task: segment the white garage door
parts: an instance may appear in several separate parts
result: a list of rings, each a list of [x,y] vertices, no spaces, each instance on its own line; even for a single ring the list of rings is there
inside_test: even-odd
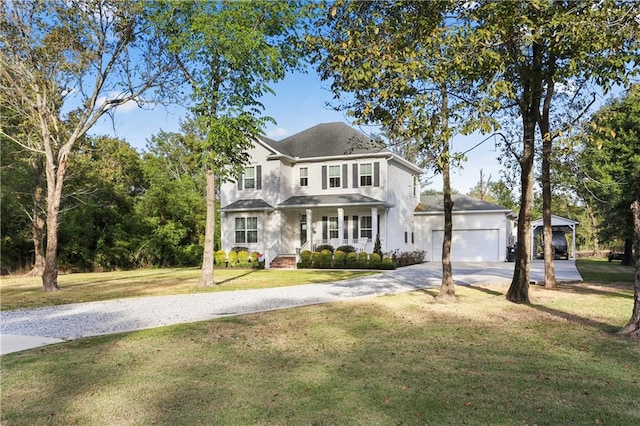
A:
[[[499,256],[499,231],[496,229],[485,229],[481,230],[453,230],[452,237],[451,257],[452,261],[489,262],[500,261]],[[432,261],[440,261],[442,257],[442,247],[444,236],[444,230],[432,230]]]

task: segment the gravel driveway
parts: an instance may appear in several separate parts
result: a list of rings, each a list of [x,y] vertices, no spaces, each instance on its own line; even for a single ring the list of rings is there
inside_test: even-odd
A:
[[[356,298],[412,291],[417,289],[439,287],[441,278],[441,263],[425,263],[366,277],[336,282],[264,289],[181,295],[135,298],[6,311],[0,312],[1,355],[37,346],[91,336],[116,333],[217,318]],[[510,283],[513,272],[513,263],[454,263],[454,279],[457,285],[492,284]],[[573,261],[555,261],[557,281],[582,281]],[[533,262],[531,270],[531,281],[541,281],[544,267],[542,262]]]

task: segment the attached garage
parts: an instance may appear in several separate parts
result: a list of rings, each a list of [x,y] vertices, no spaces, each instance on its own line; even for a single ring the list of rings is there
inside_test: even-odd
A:
[[[453,262],[500,262],[506,260],[507,252],[507,246],[514,242],[515,226],[515,213],[510,209],[464,195],[456,194],[452,196],[454,203],[452,218],[453,222],[452,245],[451,257]],[[444,235],[444,212],[442,196],[422,196],[420,204],[416,208],[414,214],[414,222],[417,248],[426,252],[425,260],[437,262],[441,260]]]
[[[483,229],[479,230],[453,230],[452,235],[451,260],[455,262],[497,262],[505,259],[500,259],[499,233],[499,229]],[[441,259],[442,255],[442,248],[444,237],[444,230],[432,230],[432,251],[434,259]]]

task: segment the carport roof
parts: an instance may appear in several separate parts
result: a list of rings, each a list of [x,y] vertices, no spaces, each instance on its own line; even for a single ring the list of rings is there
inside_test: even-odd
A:
[[[459,194],[453,194],[452,199],[454,203],[453,212],[497,212],[514,213],[511,209],[492,203],[487,202],[470,196]],[[415,213],[440,213],[444,212],[444,201],[442,195],[422,195],[420,203],[415,208]]]

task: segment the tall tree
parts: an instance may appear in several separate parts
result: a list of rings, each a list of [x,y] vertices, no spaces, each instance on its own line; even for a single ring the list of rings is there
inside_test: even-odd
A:
[[[618,238],[624,240],[626,245],[624,264],[632,265],[633,219],[629,206],[636,200],[640,199],[640,85],[634,85],[623,98],[617,99],[601,108],[594,116],[588,128],[587,141],[582,146],[576,162],[575,174],[577,178],[576,185],[583,195],[591,199],[600,217],[607,218],[600,223],[599,231],[601,238],[607,242]]]
[[[528,288],[529,284],[531,217],[533,186],[533,165],[538,129],[544,146],[543,157],[549,154],[552,142],[559,129],[550,129],[551,118],[556,85],[588,81],[607,89],[614,83],[628,81],[629,75],[638,71],[629,65],[638,59],[638,15],[640,6],[634,2],[621,2],[604,0],[595,5],[585,2],[479,2],[469,6],[464,14],[472,23],[474,30],[470,42],[487,52],[482,58],[491,57],[491,53],[502,59],[491,63],[492,67],[484,67],[490,80],[505,80],[508,84],[501,97],[504,106],[514,111],[513,116],[521,117],[522,133],[519,161],[521,170],[521,206],[518,222],[518,247],[513,279],[506,298],[517,303],[529,303]],[[545,198],[545,232],[550,232],[550,182],[547,172],[543,169],[543,187]]]
[[[287,71],[298,67],[301,53],[297,42],[298,32],[305,16],[303,7],[296,1],[281,2],[259,1],[249,2],[227,1],[210,2],[172,0],[149,3],[148,13],[158,29],[169,39],[169,50],[180,68],[189,87],[192,118],[197,129],[194,133],[201,139],[195,148],[201,155],[201,162],[206,179],[206,220],[204,250],[200,286],[213,285],[216,174],[223,179],[239,176],[247,160],[246,151],[261,134],[264,124],[272,119],[262,115],[264,108],[259,99],[266,93],[273,93],[268,85],[284,78]]]
[[[46,242],[45,265],[42,277],[44,291],[57,291],[58,237],[59,215],[65,177],[69,164],[69,156],[72,149],[98,119],[126,102],[144,103],[153,100],[153,89],[160,89],[166,82],[167,70],[160,56],[163,50],[140,18],[140,3],[103,0],[57,0],[37,2],[20,0],[2,2],[0,13],[0,90],[4,102],[9,102],[12,110],[21,116],[20,122],[27,126],[34,126],[39,131],[31,138],[24,138],[24,131],[9,134],[1,130],[4,136],[42,157],[46,179]]]
[[[491,129],[488,119],[481,121],[483,106],[475,96],[477,87],[468,84],[467,74],[472,73],[472,69],[464,67],[464,57],[473,53],[461,40],[460,34],[472,30],[448,18],[447,14],[454,11],[455,1],[427,2],[359,2],[346,0],[332,3],[325,12],[325,18],[318,21],[316,35],[309,40],[311,48],[317,52],[314,58],[323,79],[333,79],[332,88],[336,101],[335,108],[348,111],[357,123],[371,123],[381,126],[391,139],[405,141],[413,146],[408,149],[418,156],[434,159],[428,166],[436,169],[443,177],[444,219],[444,238],[442,256],[443,275],[439,298],[454,298],[455,294],[450,253],[452,237],[452,201],[450,179],[450,164],[458,159],[450,150],[450,139],[458,132],[470,132],[476,128]]]

